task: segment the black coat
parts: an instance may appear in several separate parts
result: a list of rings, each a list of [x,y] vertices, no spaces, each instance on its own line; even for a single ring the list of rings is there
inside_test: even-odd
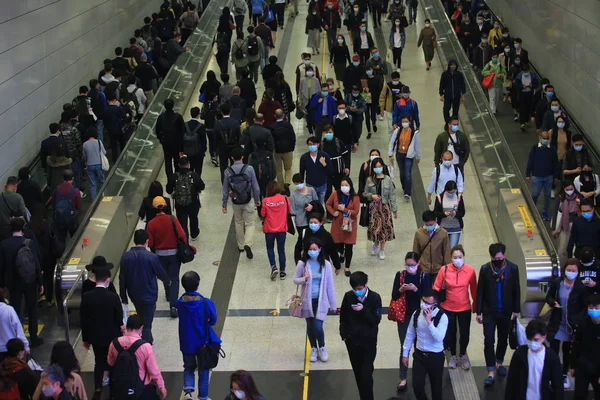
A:
[[[466,94],[466,87],[465,83],[464,76],[461,72],[457,70],[453,73],[448,69],[442,73],[440,80],[439,89],[439,93],[441,97],[443,95],[446,100],[456,100],[460,99],[462,95]]]
[[[381,320],[382,304],[381,298],[379,294],[369,289],[367,295],[363,303],[363,310],[359,311],[354,311],[351,306],[359,302],[354,292],[350,291],[346,292],[343,298],[340,311],[340,322],[339,329],[341,338],[347,342],[358,344],[365,341],[377,341],[378,331],[378,327]]]
[[[323,255],[326,260],[329,260],[335,269],[340,269],[341,265],[337,248],[333,239],[330,233],[322,226],[317,232],[313,232],[312,230],[308,229],[304,230],[303,247],[306,248],[311,238],[315,238],[319,240],[322,244],[322,249]]]
[[[296,135],[293,126],[289,122],[284,120],[285,121],[277,121],[270,127],[275,145],[275,153],[284,153],[293,152],[295,148],[296,142]]]
[[[556,301],[562,306],[552,308],[550,320],[548,324],[548,340],[552,339],[558,330],[562,318],[563,312],[567,311],[567,322],[570,329],[574,329],[585,315],[587,311],[586,288],[579,278],[575,279],[568,300],[568,304],[560,304],[559,292],[560,282],[565,279],[562,277],[551,282],[545,300],[548,305],[553,306]]]
[[[43,203],[42,192],[40,186],[37,182],[30,180],[25,180],[18,183],[17,189],[17,193],[22,196],[26,207],[32,212],[34,211],[35,205]]]
[[[33,236],[33,233],[29,231],[29,233],[24,233],[25,236],[12,236],[0,242],[0,287],[7,287],[11,288],[23,283],[16,270],[16,258],[19,250],[26,239],[30,239],[30,248],[34,256],[36,256],[38,260],[36,279],[34,283],[41,286],[42,280],[41,263],[42,259],[37,242]]]
[[[508,376],[506,380],[504,400],[509,400],[526,399],[527,386],[528,382],[528,346],[524,345],[518,348],[514,353],[510,363]],[[546,351],[543,369],[541,379],[541,400],[563,400],[564,396],[562,365],[558,356],[552,349],[546,347]]]
[[[83,295],[80,310],[81,319],[82,338],[83,342],[100,346],[108,346],[114,338],[121,337],[121,330],[120,328],[123,324],[123,311],[120,298],[117,294],[104,288],[97,287]]]
[[[498,300],[496,288],[497,278],[492,269],[491,263],[485,263],[481,268],[478,276],[477,291],[476,314],[479,315],[496,313],[498,308]],[[503,314],[520,313],[520,279],[518,266],[507,260],[502,276],[498,276],[498,279],[502,279],[503,285],[502,289],[503,309]]]
[[[146,218],[146,224],[150,222],[157,214],[159,211],[152,206],[153,197],[146,196],[143,200],[139,210],[138,214],[141,219]],[[172,215],[172,211],[170,199],[168,197],[164,197],[166,202],[167,206],[164,210],[165,214]]]

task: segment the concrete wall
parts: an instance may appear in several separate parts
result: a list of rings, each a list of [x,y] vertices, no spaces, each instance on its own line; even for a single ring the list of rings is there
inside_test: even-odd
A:
[[[77,95],[79,86],[88,84],[89,80],[96,77],[103,66],[103,59],[114,57],[114,48],[118,46],[124,47],[135,30],[143,25],[143,18],[157,11],[161,4],[159,0],[0,0],[0,188],[8,175],[15,174],[19,167],[26,165],[38,154],[40,141],[47,136],[49,123],[58,121],[64,103],[69,102]]]
[[[487,0],[487,3],[497,16],[501,18],[509,28],[512,36],[517,36],[523,38],[523,47],[528,50],[533,64],[557,89],[558,94],[574,117],[582,126],[588,137],[596,146],[600,148],[600,136],[597,131],[600,124],[600,41],[600,1],[596,0]]]

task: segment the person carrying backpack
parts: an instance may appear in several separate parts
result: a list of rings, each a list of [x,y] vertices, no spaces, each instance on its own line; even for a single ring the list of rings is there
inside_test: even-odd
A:
[[[196,11],[196,6],[189,1],[187,11],[182,14],[179,21],[181,28],[181,43],[184,44],[191,35],[198,25],[199,21],[198,15]]]
[[[231,157],[233,164],[225,170],[224,174],[222,190],[222,211],[225,215],[228,210],[227,205],[229,197],[231,198],[233,211],[233,217],[235,225],[237,246],[240,252],[245,251],[248,259],[253,259],[253,254],[251,248],[253,243],[254,229],[254,212],[256,207],[260,205],[260,190],[254,168],[251,166],[243,163],[243,151],[241,147],[236,147],[231,152]]]
[[[258,81],[259,72],[258,72],[261,61],[263,59],[265,50],[264,45],[262,39],[255,34],[255,30],[253,26],[248,26],[247,30],[248,34],[246,40],[246,52],[248,60],[248,67],[250,76],[256,85]]]
[[[233,42],[231,52],[231,60],[232,64],[234,64],[236,72],[236,80],[239,81],[242,77],[242,72],[246,71],[249,63],[247,51],[247,45],[244,39],[244,33],[238,31],[236,35],[236,40]],[[245,0],[238,0],[243,2]]]
[[[81,209],[81,200],[82,198],[80,190],[74,187],[73,182],[73,173],[70,169],[63,172],[63,183],[57,187],[54,193],[54,221],[56,228],[57,235],[61,242],[65,243],[68,233],[73,237],[79,225],[77,214]]]
[[[165,111],[159,116],[156,125],[156,136],[162,145],[163,149],[165,164],[165,171],[168,179],[173,175],[173,164],[175,161],[175,169],[178,170],[178,165],[179,153],[183,151],[183,135],[185,131],[183,117],[178,113],[174,111],[174,101],[171,99],[166,99],[164,102]]]
[[[201,109],[197,107],[193,107],[190,111],[192,119],[184,123],[185,132],[183,136],[183,151],[190,161],[190,170],[196,172],[201,178],[203,166],[203,162],[207,148],[207,135],[205,127],[200,120]]]
[[[199,234],[198,215],[201,206],[200,202],[199,193],[205,188],[205,184],[197,173],[190,170],[190,162],[187,156],[184,155],[179,158],[179,171],[174,174],[168,181],[166,188],[167,193],[171,195],[175,203],[175,207],[177,218],[180,222],[187,237],[193,241],[197,240]],[[188,221],[189,220],[190,228],[188,231]]]
[[[155,356],[151,344],[141,339],[141,335],[143,328],[142,319],[140,315],[135,314],[128,317],[125,334],[121,337],[114,339],[109,346],[107,361],[112,370],[110,385],[111,396],[116,399],[134,398],[141,399],[157,399],[157,387],[163,400],[167,398],[167,392],[164,381]]]
[[[136,86],[136,76],[130,76],[128,80],[128,86],[122,90],[120,95],[121,103],[129,106],[133,110],[136,115],[135,119],[138,120],[141,118],[146,108],[147,98],[143,89]]]
[[[218,32],[215,37],[216,51],[217,49],[216,60],[222,74],[227,74],[229,65],[229,56],[231,48],[231,33],[223,32]]]
[[[218,153],[221,178],[221,183],[223,182],[224,172],[230,166],[231,151],[235,148],[239,146],[241,139],[240,122],[230,117],[231,110],[231,106],[227,103],[220,105],[220,110],[223,118],[216,122],[214,130],[215,145],[217,154]]]
[[[258,183],[260,190],[260,196],[261,202],[265,197],[268,183],[276,179],[276,166],[273,152],[266,147],[266,142],[260,140],[253,143],[255,150],[251,153],[248,159],[248,164],[252,166],[256,174]],[[258,210],[260,214],[261,207],[258,205]]]

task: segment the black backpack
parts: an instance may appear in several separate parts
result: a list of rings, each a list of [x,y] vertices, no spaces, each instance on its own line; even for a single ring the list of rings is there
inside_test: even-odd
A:
[[[276,175],[275,171],[272,170],[273,160],[273,153],[261,148],[254,151],[251,155],[252,165],[255,171],[257,178],[258,182],[262,182],[265,183],[275,179]]]
[[[439,164],[437,167],[436,165],[436,177],[435,181],[434,192],[438,193],[437,192],[438,185],[440,173],[441,173],[441,168]],[[456,181],[458,184],[459,169],[456,163],[453,166],[455,171]]]
[[[240,205],[248,204],[251,200],[251,180],[247,174],[246,176],[247,165],[244,165],[239,173],[235,173],[231,167],[228,167],[229,173],[229,186],[230,196],[232,199],[232,203]]]
[[[233,129],[229,128],[222,128],[221,127],[220,132],[221,139],[225,148],[230,150],[238,146],[239,142],[238,138],[234,135],[234,133]]]
[[[113,345],[118,353],[115,363],[112,369],[112,376],[110,382],[110,393],[112,398],[117,399],[135,399],[140,397],[145,387],[144,380],[140,379],[138,362],[135,353],[142,345],[146,343],[143,339],[139,339],[132,344],[128,349],[124,349],[119,342],[118,338],[113,340]]]
[[[120,97],[120,103],[124,105],[128,105],[130,109],[133,109],[135,114],[137,114],[137,110],[139,109],[139,101],[136,95],[137,91],[142,89],[141,88],[137,88],[132,92],[130,92],[125,88],[121,90]]]
[[[444,311],[440,308],[438,312],[434,317],[432,322],[433,322],[434,327],[437,327],[441,318],[444,314]],[[419,308],[413,315],[413,325],[416,331],[419,314],[421,312],[422,312]],[[415,341],[415,347],[416,345],[416,339]]]
[[[26,238],[23,243],[19,249],[16,256],[15,265],[17,274],[23,283],[28,284],[32,284],[36,280],[38,268],[39,266],[37,257],[33,253],[30,246],[31,240]]]
[[[253,35],[254,36],[249,36],[247,39],[247,51],[248,55],[253,56],[255,56],[259,54],[259,45],[257,36]]]
[[[198,124],[195,129],[191,130],[189,128],[188,122],[184,123],[185,131],[183,138],[183,149],[185,154],[189,156],[196,156],[200,154],[202,150],[198,136],[198,131],[202,126],[202,124]]]
[[[174,187],[173,198],[175,201],[176,206],[188,206],[192,204],[194,196],[194,184],[191,171],[187,171],[185,172],[180,172],[176,174],[176,179]]]
[[[236,44],[236,49],[234,54],[236,59],[239,60],[243,59],[244,57],[244,53],[243,49]]]

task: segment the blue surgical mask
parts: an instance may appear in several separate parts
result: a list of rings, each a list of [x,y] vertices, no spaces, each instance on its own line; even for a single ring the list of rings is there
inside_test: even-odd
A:
[[[557,125],[558,128],[563,129],[565,126],[565,122],[558,122]]]
[[[355,290],[354,292],[357,297],[363,297],[365,295],[366,291],[366,289],[361,289],[363,290]]]
[[[410,93],[402,93],[402,97],[405,99],[408,99],[410,97]]]
[[[352,93],[352,95],[355,99],[356,98],[359,96],[359,93]]]
[[[551,110],[554,112],[558,112],[560,108],[559,106],[551,106]]]
[[[448,168],[452,165],[452,161],[444,160],[446,161],[443,161],[442,165],[443,163],[443,167],[444,166]]]
[[[546,96],[552,98],[554,94],[554,92],[548,92],[547,91]]]
[[[568,271],[565,272],[565,277],[571,281],[577,278],[578,274],[578,272]]]
[[[315,259],[319,256],[320,252],[320,250],[308,250],[307,253],[310,258],[314,260]]]
[[[324,139],[327,141],[332,141],[334,136],[334,134],[332,133],[325,133],[324,135]]]
[[[577,145],[573,146],[574,148],[574,150],[578,151],[578,152],[582,150],[583,149],[583,145]]]
[[[327,7],[328,9],[332,9],[334,7],[332,5],[328,5]]]
[[[366,73],[367,76],[371,76],[373,75],[373,71],[371,70],[367,70]]]
[[[43,393],[45,397],[50,398],[53,396],[54,392],[54,390],[52,386],[43,385],[42,388],[42,393]]]
[[[344,42],[344,40],[343,39],[339,39],[336,41],[340,44],[343,44]]]
[[[318,150],[318,146],[316,145],[309,145],[308,148],[310,152],[316,152]]]
[[[593,218],[593,212],[583,212],[581,215],[587,220],[589,221],[590,220]]]
[[[453,198],[455,195],[455,193],[451,192],[446,192],[446,195],[449,197]]]
[[[327,97],[329,93],[328,91],[322,91],[321,94],[323,97]]]
[[[381,55],[377,52],[375,53],[374,54],[373,52],[372,57],[377,58]]]
[[[457,125],[453,125],[452,124],[451,129],[454,132],[458,132],[459,128],[459,126]]]
[[[426,225],[424,226],[425,228],[428,232],[432,232],[436,230],[437,228],[437,224],[433,224],[435,225]]]
[[[356,67],[358,67],[360,64],[360,62],[358,61],[353,61],[352,64]]]
[[[321,225],[318,223],[309,223],[309,228],[312,232],[316,232],[320,229]]]
[[[587,311],[589,316],[594,319],[600,318],[600,310],[594,309],[588,309]]]
[[[372,169],[374,170],[373,171],[377,174],[379,174],[383,172],[383,167],[376,167]]]
[[[533,341],[527,340],[527,344],[530,350],[536,352],[534,351],[538,351],[543,345],[542,343]]]
[[[515,62],[515,65],[519,65],[522,63],[520,62],[522,61],[518,60],[513,61]]]
[[[540,142],[543,146],[545,146],[549,145],[550,141],[549,139],[541,139]]]
[[[364,32],[366,31],[366,27],[360,27],[360,29],[363,33]]]

